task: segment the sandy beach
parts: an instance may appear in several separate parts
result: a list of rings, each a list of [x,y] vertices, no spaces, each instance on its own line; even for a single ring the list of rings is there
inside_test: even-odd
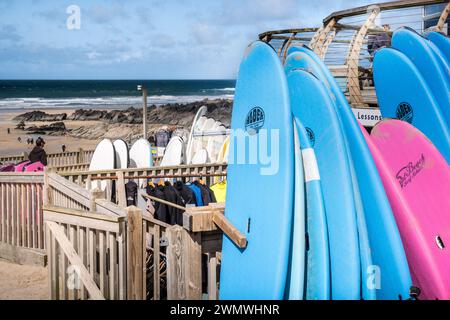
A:
[[[44,267],[21,265],[11,263],[7,261],[0,259],[0,300],[49,300],[48,277],[48,270]]]
[[[28,134],[28,132],[15,129],[17,122],[12,120],[15,116],[22,114],[27,111],[21,110],[17,110],[15,111],[10,111],[0,112],[0,155],[19,155],[25,152],[30,152],[34,146],[26,144],[27,137],[36,139],[39,135]],[[45,149],[49,153],[61,152],[61,147],[63,144],[67,147],[66,151],[75,151],[79,148],[88,149],[93,149],[99,141],[95,140],[75,138],[68,135],[60,136],[55,136],[45,135],[43,137],[46,142]],[[99,124],[99,121],[64,121],[64,122],[68,130],[90,125],[95,126]],[[72,109],[56,109],[54,110],[46,110],[46,113],[51,114],[55,114],[64,112],[70,114],[76,110]],[[40,125],[49,124],[48,122],[33,122],[33,125]],[[7,128],[11,129],[10,134],[7,134]],[[21,144],[18,140],[18,136],[22,139]]]

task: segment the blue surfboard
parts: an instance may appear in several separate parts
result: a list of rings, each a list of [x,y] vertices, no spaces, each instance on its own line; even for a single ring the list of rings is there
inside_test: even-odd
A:
[[[439,150],[450,164],[450,132],[444,117],[434,97],[425,80],[418,70],[405,54],[397,50],[390,48],[384,48],[375,53],[374,64],[374,81],[380,109],[384,118],[394,118],[406,121],[412,124],[428,137]]]
[[[295,119],[296,126],[298,133],[303,161],[306,201],[306,236],[307,240],[306,255],[305,278],[305,300],[329,300],[331,296],[330,275],[330,261],[329,252],[328,229],[326,217],[325,207],[320,179],[320,174],[314,150],[311,146],[306,130],[297,117]]]
[[[222,251],[222,262],[220,278],[220,299],[282,299],[286,291],[293,214],[294,168],[294,134],[288,87],[283,67],[275,51],[265,43],[257,41],[249,46],[241,64],[237,80],[231,127],[229,160],[227,180],[228,184],[225,215],[247,238],[249,244],[243,249],[238,248],[228,237],[224,236]]]
[[[302,70],[293,70],[288,76],[289,88],[293,115],[298,118],[305,128],[316,152],[318,165],[321,175],[322,187],[325,204],[327,221],[329,233],[329,240],[331,264],[331,299],[360,299],[360,262],[356,216],[351,179],[350,169],[346,153],[344,138],[330,97],[327,90],[321,82],[309,72]]]
[[[379,267],[381,274],[379,286],[375,286],[377,299],[404,299],[409,296],[409,290],[412,283],[405,253],[396,222],[394,217],[381,180],[369,149],[361,132],[357,121],[346,99],[332,75],[319,57],[311,50],[305,47],[293,47],[292,52],[302,52],[309,55],[316,63],[315,70],[318,66],[322,71],[319,78],[330,88],[336,101],[335,106],[339,106],[337,110],[347,139],[348,145],[357,177],[365,214],[365,224],[367,228],[372,260],[374,265]],[[373,267],[366,271],[366,280],[373,280],[373,271],[377,270]],[[370,282],[372,289],[374,282]]]
[[[304,297],[305,261],[305,207],[305,193],[303,167],[302,154],[299,137],[298,130],[294,121],[294,170],[295,174],[294,189],[294,206],[293,229],[291,244],[291,259],[289,269],[289,283],[288,298],[291,300],[302,300]]]
[[[441,52],[446,59],[449,64],[450,64],[450,40],[445,34],[438,32],[430,32],[427,36],[428,39],[438,47]]]
[[[353,194],[354,198],[357,217],[358,229],[359,245],[361,264],[361,270],[368,270],[372,265],[371,251],[367,233],[367,228],[365,224],[364,209],[362,202],[352,158],[350,152],[347,139],[344,139],[346,151],[351,173]],[[330,90],[330,85],[323,71],[318,63],[316,63],[312,57],[306,53],[298,51],[290,54],[286,60],[285,69],[288,72],[297,68],[305,70],[311,73],[319,79],[328,88],[328,92],[333,101],[334,106],[336,102],[336,98]],[[376,293],[375,289],[369,289],[369,286],[362,285],[362,298],[366,300],[372,300],[376,299]],[[365,282],[366,278],[363,272],[361,281]],[[340,117],[335,106],[335,111],[339,119]],[[343,122],[340,119],[341,127]]]
[[[416,67],[424,78],[436,101],[448,125],[450,125],[450,84],[448,80],[449,74],[449,70],[443,69],[446,62],[440,61],[441,57],[433,49],[431,43],[413,30],[408,28],[401,28],[394,32],[392,40],[392,47],[404,53]]]

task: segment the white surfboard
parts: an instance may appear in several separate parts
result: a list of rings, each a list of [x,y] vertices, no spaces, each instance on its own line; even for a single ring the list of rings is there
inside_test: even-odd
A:
[[[201,149],[193,156],[192,160],[192,164],[199,165],[208,163],[209,159],[207,150],[205,149]]]
[[[192,145],[191,149],[192,155],[191,159],[200,149],[204,148],[203,143],[203,137],[201,136],[193,136]],[[207,117],[203,116],[199,120],[195,127],[194,134],[202,133],[207,123],[210,124]]]
[[[207,111],[207,107],[206,106],[202,106],[197,112],[197,113],[194,118],[191,128],[189,136],[187,141],[188,141],[186,149],[186,162],[189,164],[191,160],[193,155],[192,150],[192,145],[194,140],[193,138],[193,134],[195,131],[197,123],[199,122],[201,118],[205,115]]]
[[[115,167],[117,169],[124,169],[128,168],[129,160],[129,152],[127,143],[123,140],[119,139],[114,141],[113,146],[114,144],[115,154],[115,162],[116,160]]]
[[[184,142],[182,138],[178,136],[173,136],[175,137],[172,137],[167,146],[164,155],[160,164],[161,167],[170,166],[177,166],[182,164],[183,162],[184,146]]]
[[[153,166],[153,162],[150,143],[145,139],[141,138],[135,142],[131,148],[129,153],[130,157],[130,161],[129,166],[131,168],[148,168]],[[139,185],[141,188],[145,187],[146,183],[145,179],[139,179]]]
[[[97,146],[92,157],[90,162],[89,171],[112,170],[115,168],[115,153],[114,146],[110,139],[103,139]],[[91,184],[91,189],[99,188],[105,192],[107,185],[107,181],[99,181],[94,180]]]

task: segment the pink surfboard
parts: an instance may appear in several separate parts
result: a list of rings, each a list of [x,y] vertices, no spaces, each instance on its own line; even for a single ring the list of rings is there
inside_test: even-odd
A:
[[[419,299],[450,299],[450,174],[450,170],[444,158],[429,140],[418,130],[408,123],[397,120],[383,120],[374,127],[370,137],[366,131],[362,128],[371,151],[393,210],[405,249],[414,285],[419,288],[421,292]]]
[[[27,161],[23,161],[15,165],[14,170],[16,172],[23,172],[25,166],[31,163],[30,161],[26,160]]]
[[[37,162],[31,163],[24,166],[23,171],[24,172],[40,172],[44,171],[44,165],[39,161]]]

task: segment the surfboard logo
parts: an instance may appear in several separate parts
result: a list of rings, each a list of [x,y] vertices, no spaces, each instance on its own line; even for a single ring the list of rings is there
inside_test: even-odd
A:
[[[412,106],[408,103],[407,102],[403,102],[399,104],[396,110],[396,113],[397,119],[404,121],[405,121],[411,124],[413,120],[413,110]]]
[[[248,113],[246,117],[245,124],[245,130],[251,135],[257,134],[262,127],[263,127],[265,120],[265,114],[262,108],[258,107],[253,107]]]
[[[405,166],[398,171],[396,175],[396,179],[397,179],[401,187],[401,188],[405,188],[406,186],[412,182],[413,178],[415,178],[419,172],[421,172],[424,167],[425,163],[425,156],[422,154],[419,160],[414,163],[415,162],[410,162]]]
[[[308,127],[305,127],[306,132],[312,148],[313,146],[314,148],[315,142],[315,135],[313,131],[313,130]]]

